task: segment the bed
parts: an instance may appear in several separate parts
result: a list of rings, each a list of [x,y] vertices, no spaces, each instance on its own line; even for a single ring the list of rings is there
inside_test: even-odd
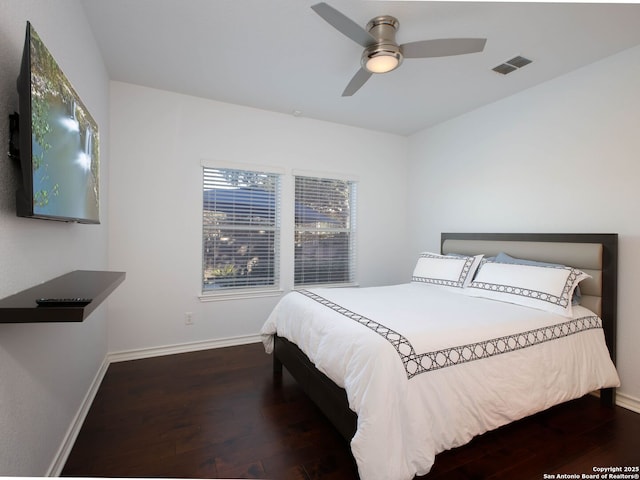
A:
[[[261,330],[266,350],[274,353],[274,375],[284,366],[351,445],[361,480],[408,479],[428,473],[438,452],[465,444],[475,436],[550,407],[598,390],[602,402],[612,406],[619,381],[615,368],[615,342],[617,258],[617,234],[498,234],[442,233],[440,252],[421,254],[410,283],[383,287],[320,289],[294,291],[282,298]],[[565,286],[557,297],[549,296],[542,287],[530,288],[529,282],[559,282]],[[555,275],[540,280],[537,275]],[[573,297],[579,288],[579,301]]]

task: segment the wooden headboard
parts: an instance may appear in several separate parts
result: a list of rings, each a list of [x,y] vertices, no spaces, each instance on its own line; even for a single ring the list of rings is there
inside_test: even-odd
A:
[[[555,234],[495,233],[441,233],[441,253],[479,254],[494,256],[502,252],[518,258],[564,264],[584,271],[593,277],[580,283],[580,287],[583,297],[581,303],[601,317],[607,346],[615,364],[615,346],[617,311],[617,280],[618,234]],[[602,395],[611,395],[610,403],[613,403],[613,389],[607,389]]]

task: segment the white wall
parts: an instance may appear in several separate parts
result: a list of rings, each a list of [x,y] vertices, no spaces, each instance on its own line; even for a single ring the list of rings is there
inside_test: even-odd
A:
[[[581,232],[619,233],[619,310],[617,363],[622,382],[619,392],[631,400],[640,401],[640,351],[637,344],[640,337],[640,323],[637,318],[638,274],[640,270],[640,73],[640,47],[636,47],[511,97],[413,135],[410,139],[409,218],[420,218],[421,222],[412,222],[410,227],[411,249],[414,255],[424,249],[438,249],[441,231],[514,232]]]
[[[107,265],[106,186],[109,135],[108,114],[108,79],[92,34],[88,28],[83,9],[76,0],[0,0],[0,153],[0,298],[70,271],[78,269],[105,269]],[[75,225],[17,218],[15,214],[15,192],[18,182],[18,170],[7,157],[8,115],[19,108],[15,82],[19,71],[27,19],[31,22],[68,77],[99,124],[102,143],[102,180],[103,194],[101,200],[103,224],[99,226]],[[51,468],[69,428],[88,390],[106,355],[106,310],[103,305],[81,324],[0,324],[0,476],[41,476],[52,472]]]
[[[112,352],[254,335],[258,333],[278,297],[201,303],[197,296],[201,289],[202,181],[201,161],[274,166],[288,171],[292,169],[356,175],[358,180],[358,277],[362,285],[368,285],[408,281],[410,272],[403,258],[406,248],[406,186],[407,138],[217,102],[113,81],[111,92],[111,123],[112,145],[110,209],[109,256],[111,270],[127,270],[127,279],[111,297],[109,348]],[[281,275],[285,289],[292,285],[293,220],[283,214],[282,235],[285,240]],[[283,189],[283,198],[292,198],[291,177],[287,177]],[[189,327],[184,324],[184,312],[193,312],[195,324]],[[400,254],[387,254],[394,249]]]

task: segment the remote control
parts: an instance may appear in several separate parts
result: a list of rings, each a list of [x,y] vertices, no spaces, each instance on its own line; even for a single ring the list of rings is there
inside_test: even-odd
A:
[[[48,307],[81,307],[85,306],[93,300],[89,298],[40,298],[35,300],[38,306]]]

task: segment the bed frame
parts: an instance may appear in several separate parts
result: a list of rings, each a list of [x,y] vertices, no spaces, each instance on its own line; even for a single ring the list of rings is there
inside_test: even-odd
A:
[[[617,234],[579,234],[441,233],[441,253],[482,254],[489,256],[504,252],[515,257],[569,265],[589,273],[593,278],[580,283],[583,296],[582,303],[602,318],[606,345],[615,364],[615,340],[616,334],[618,239]],[[273,368],[274,375],[281,375],[283,364],[306,393],[334,425],[346,440],[350,440],[356,432],[357,416],[349,407],[345,390],[339,387],[316,368],[296,345],[281,337],[275,336]],[[602,405],[611,406],[615,405],[615,389],[610,388],[599,391]]]

